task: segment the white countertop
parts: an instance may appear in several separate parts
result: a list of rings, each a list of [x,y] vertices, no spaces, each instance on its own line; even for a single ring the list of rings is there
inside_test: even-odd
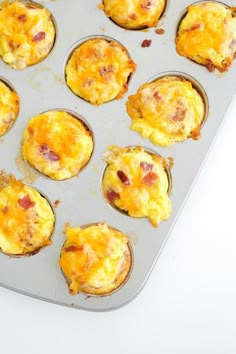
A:
[[[1,354],[85,354],[89,353],[104,354],[153,354],[236,354],[236,208],[235,204],[236,190],[236,170],[235,166],[236,136],[236,105],[225,121],[200,175],[169,239],[143,291],[128,305],[116,311],[104,313],[92,313],[59,306],[34,299],[0,288],[0,318]]]

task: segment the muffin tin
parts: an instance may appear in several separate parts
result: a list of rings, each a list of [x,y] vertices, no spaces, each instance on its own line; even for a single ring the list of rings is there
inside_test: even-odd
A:
[[[21,71],[14,70],[0,60],[0,76],[15,89],[21,100],[20,111],[16,122],[7,134],[0,138],[1,168],[39,190],[55,207],[56,223],[51,246],[45,248],[34,256],[17,259],[0,254],[0,284],[5,287],[34,297],[59,304],[87,310],[104,311],[118,308],[131,301],[143,287],[170,233],[223,120],[233,100],[236,89],[236,63],[224,74],[216,72],[210,73],[206,68],[179,56],[176,52],[174,40],[179,19],[184,10],[192,2],[184,0],[178,2],[168,1],[164,17],[159,21],[158,28],[164,30],[164,34],[156,34],[154,28],[147,31],[131,31],[123,29],[112,22],[98,6],[98,1],[71,0],[68,5],[62,2],[46,0],[40,3],[51,11],[56,23],[57,35],[54,47],[46,59],[39,63]],[[190,139],[166,148],[157,147],[129,128],[131,123],[125,105],[128,95],[134,94],[139,86],[157,76],[170,73],[190,77],[200,84],[206,94],[209,106],[209,113],[202,129],[202,136],[197,142]],[[168,220],[161,223],[158,228],[154,228],[146,218],[131,218],[110,207],[104,200],[101,190],[101,179],[106,165],[102,157],[110,145],[129,146],[141,146],[154,151],[166,159],[174,162],[171,172],[172,176],[172,191],[170,196],[172,203],[172,215]],[[75,227],[98,222],[104,222],[126,234],[129,238],[133,256],[132,269],[128,280],[121,288],[108,296],[88,296],[81,294],[73,296],[69,294],[65,280],[58,264],[61,248],[65,240],[64,228],[67,221]],[[32,171],[32,169],[21,161],[20,150],[22,135],[28,121],[31,117],[51,109],[65,109],[83,117],[90,127],[94,135],[94,151],[91,160],[78,177],[63,181],[54,181]],[[107,36],[116,40],[126,47],[137,67],[129,83],[129,89],[122,99],[113,101],[99,106],[94,106],[74,95],[65,83],[65,65],[69,54],[76,43],[90,36]],[[151,40],[150,47],[143,48],[141,44],[146,39]],[[227,1],[226,5],[233,6],[233,1]]]

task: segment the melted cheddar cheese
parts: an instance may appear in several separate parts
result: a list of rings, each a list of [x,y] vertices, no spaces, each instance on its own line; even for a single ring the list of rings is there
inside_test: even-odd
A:
[[[2,81],[0,81],[0,136],[1,136],[8,131],[15,121],[19,112],[19,108],[20,100],[17,94],[8,86]]]
[[[169,183],[166,171],[166,162],[162,157],[146,152],[142,147],[130,148],[121,148],[117,146],[111,146],[105,155],[105,160],[108,165],[105,170],[102,182],[102,188],[104,196],[111,205],[121,210],[126,212],[133,217],[147,217],[155,228],[161,221],[169,218],[171,213],[171,203],[168,195]]]
[[[176,49],[179,54],[207,67],[211,72],[216,68],[222,72],[228,70],[231,65],[236,53],[236,25],[235,8],[231,8],[227,7],[223,4],[211,2],[205,2],[203,3],[195,4],[188,7],[186,16],[184,17],[179,26],[176,41]]]
[[[122,285],[127,278],[131,265],[131,256],[127,237],[122,233],[104,224],[91,225],[84,228],[66,226],[66,241],[62,248],[59,263],[62,270],[68,282],[69,291],[73,296],[79,292],[88,294],[103,295],[110,293]]]
[[[107,16],[111,18],[115,23],[124,28],[129,29],[140,29],[148,27],[155,27],[165,8],[166,2],[165,0],[121,0],[104,0],[103,3],[104,10]]]
[[[55,29],[50,12],[45,8],[30,2],[22,2],[17,0],[12,2],[8,1],[4,1],[0,6],[0,57],[14,69],[23,69],[39,62],[47,56],[51,50],[53,46],[55,38]]]
[[[25,185],[20,181],[12,180],[12,184],[7,186],[0,190],[0,250],[4,253],[9,255],[20,256],[35,254],[42,248],[51,244],[51,236],[53,232],[55,220],[54,214],[47,200],[41,196],[39,192],[33,188]]]
[[[205,114],[205,105],[201,96],[192,86],[191,82],[180,77],[171,76],[167,76],[145,84],[140,87],[135,95],[129,96],[127,104],[127,112],[132,120],[131,129],[139,132],[144,138],[148,138],[155,144],[162,146],[168,146],[176,142],[182,141],[190,137],[197,140],[200,136],[200,130]]]
[[[81,170],[88,162],[91,156],[93,149],[93,138],[91,133],[85,125],[81,121],[65,111],[48,111],[30,119],[24,132],[22,146],[22,155],[25,161],[29,162],[33,167],[43,174],[55,180],[61,180],[73,177],[78,174]]]
[[[110,41],[100,38],[95,38],[85,42],[75,49],[70,57],[66,66],[66,81],[71,90],[78,96],[93,104],[98,105],[112,100],[121,98],[128,88],[128,80],[131,74],[134,72],[136,65],[131,59],[126,49],[118,43],[114,41]]]

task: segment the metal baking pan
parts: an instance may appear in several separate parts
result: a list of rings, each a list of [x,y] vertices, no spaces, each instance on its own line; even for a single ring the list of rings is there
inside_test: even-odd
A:
[[[91,161],[79,176],[65,181],[54,181],[39,175],[35,178],[31,178],[32,185],[44,194],[52,204],[57,200],[62,201],[55,210],[56,216],[56,225],[51,246],[45,248],[34,256],[14,259],[0,253],[0,284],[5,287],[41,299],[76,308],[97,311],[104,311],[118,308],[130,302],[142,289],[168,237],[203,163],[224,118],[233,100],[236,89],[236,62],[224,75],[217,72],[210,73],[206,68],[179,56],[176,52],[174,40],[179,19],[184,10],[192,1],[168,1],[165,13],[158,26],[166,31],[161,35],[156,34],[154,28],[147,31],[131,31],[120,28],[106,17],[103,11],[98,8],[98,0],[72,0],[65,2],[44,0],[39,2],[50,10],[56,20],[57,36],[54,48],[45,60],[22,71],[13,70],[0,60],[0,76],[9,81],[20,97],[21,101],[20,113],[16,122],[9,132],[0,139],[0,154],[1,168],[28,183],[32,176],[23,168],[19,157],[22,134],[29,119],[36,114],[52,109],[66,109],[81,115],[93,130],[95,141],[95,148]],[[190,76],[200,84],[208,97],[209,109],[208,117],[202,129],[202,135],[199,141],[188,140],[164,149],[155,145],[129,129],[131,121],[126,112],[125,104],[129,95],[135,93],[140,85],[165,72]],[[132,218],[116,211],[105,202],[101,192],[101,180],[105,165],[102,157],[110,144],[122,146],[131,146],[140,145],[152,150],[166,158],[173,158],[171,199],[173,210],[169,220],[161,223],[159,227],[155,229],[146,218]],[[108,296],[87,296],[80,294],[73,296],[68,293],[67,285],[58,264],[61,247],[65,241],[64,226],[67,221],[73,226],[77,226],[104,221],[128,235],[133,251],[133,262],[132,271],[128,280],[119,290]],[[66,85],[64,71],[66,59],[75,44],[87,36],[104,35],[115,39],[124,45],[137,65],[137,69],[129,83],[129,90],[121,100],[117,100],[98,106],[93,106],[74,95]],[[141,48],[141,42],[146,39],[152,39],[151,47]],[[227,5],[233,6],[233,1],[226,1]]]

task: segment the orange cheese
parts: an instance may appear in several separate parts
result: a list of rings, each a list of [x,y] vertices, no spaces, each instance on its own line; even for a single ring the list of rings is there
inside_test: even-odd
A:
[[[51,244],[51,236],[53,232],[55,220],[54,214],[50,205],[46,199],[40,195],[38,191],[31,187],[25,185],[20,181],[16,181],[15,179],[11,179],[11,184],[0,190],[0,248],[2,252],[11,255],[29,255],[38,252],[41,248]]]
[[[17,1],[10,2],[5,0],[1,5],[0,10],[0,57],[14,69],[23,69],[26,67],[37,63],[46,57],[49,53],[53,46],[55,38],[55,29],[51,14],[47,9],[33,3]]]
[[[166,163],[164,159],[157,155],[146,152],[143,148],[139,147],[133,148],[121,148],[117,146],[111,146],[105,155],[105,160],[108,165],[103,176],[102,185],[103,194],[110,204],[134,217],[147,217],[155,228],[161,221],[169,218],[171,213],[171,203],[168,195],[169,183],[168,177],[166,171]]]
[[[125,281],[129,273],[131,265],[131,256],[127,237],[122,233],[110,227],[106,223],[90,225],[83,228],[66,226],[66,241],[62,249],[59,264],[68,282],[69,290],[73,296],[79,292],[90,294],[102,295],[107,294],[116,289]]]
[[[178,31],[176,41],[176,49],[179,54],[188,58],[200,64],[206,65],[211,72],[215,67],[220,71],[225,71],[229,69],[235,56],[236,50],[236,25],[235,8],[226,7],[224,4],[211,2],[204,2],[195,4],[188,7],[186,15],[181,22]]]
[[[153,27],[157,25],[159,19],[163,12],[165,8],[166,2],[165,0],[129,0],[104,0],[103,2],[105,14],[112,19],[116,23],[120,26],[129,29],[141,29],[147,27]]]
[[[188,138],[198,139],[200,136],[200,130],[205,114],[205,105],[201,96],[193,86],[191,82],[181,77],[171,76],[166,76],[150,83],[146,83],[140,86],[136,94],[129,96],[127,103],[127,112],[132,120],[131,129],[139,132],[144,138],[148,138],[155,144],[162,146],[168,146],[176,142],[183,141]]]
[[[31,118],[27,125],[23,135],[22,150],[23,158],[31,164],[36,169],[40,172],[56,180],[60,180],[69,178],[78,174],[81,169],[86,165],[90,158],[93,150],[93,138],[91,133],[85,125],[81,121],[65,111],[48,111]]]
[[[20,99],[16,93],[2,81],[0,81],[0,136],[7,132],[16,120],[19,110]]]
[[[77,95],[93,104],[99,105],[110,100],[121,98],[128,88],[127,84],[129,77],[134,71],[136,66],[123,46],[117,42],[113,41],[109,41],[101,38],[95,38],[85,42],[75,49],[70,57],[66,66],[66,81],[71,90]]]

